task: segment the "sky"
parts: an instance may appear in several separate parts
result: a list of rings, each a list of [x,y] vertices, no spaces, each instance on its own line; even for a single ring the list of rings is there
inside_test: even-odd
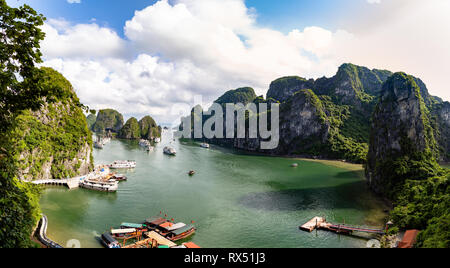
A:
[[[448,85],[450,54],[450,1],[446,0],[269,0],[42,0],[7,0],[9,5],[18,6],[26,3],[48,18],[43,28],[47,36],[41,45],[45,65],[60,71],[71,82],[82,102],[93,109],[113,108],[123,113],[125,117],[151,115],[160,123],[171,124],[201,100],[205,106],[228,90],[246,86],[254,87],[258,95],[265,95],[271,81],[283,76],[296,75],[307,78],[329,77],[334,75],[341,64],[349,62],[371,68],[386,69],[393,71],[403,71],[421,78],[427,85],[431,94],[450,101],[450,89]]]

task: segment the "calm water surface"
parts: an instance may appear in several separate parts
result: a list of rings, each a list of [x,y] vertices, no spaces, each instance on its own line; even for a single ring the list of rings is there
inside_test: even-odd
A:
[[[80,240],[82,247],[101,247],[96,237],[112,227],[118,227],[121,222],[134,222],[138,223],[151,216],[157,215],[161,212],[178,221],[189,223],[194,220],[198,230],[191,240],[203,247],[365,247],[367,240],[359,238],[348,237],[322,231],[307,233],[298,230],[298,226],[315,216],[326,216],[328,221],[353,224],[365,224],[368,216],[375,206],[371,200],[371,195],[367,190],[364,182],[357,173],[320,163],[279,158],[245,155],[214,147],[207,149],[200,148],[198,144],[173,142],[172,146],[176,148],[178,154],[175,158],[164,155],[162,151],[164,144],[158,145],[154,152],[148,153],[141,149],[136,142],[114,140],[102,150],[95,150],[94,155],[96,164],[105,164],[120,159],[137,160],[137,168],[132,171],[124,172],[128,177],[128,182],[121,182],[118,193],[102,193],[83,189],[69,190],[62,188],[46,188],[41,201],[42,210],[49,218],[48,236],[65,246],[72,239]],[[198,173],[191,178],[186,174],[192,169]],[[295,162],[300,164],[298,168],[289,167]]]

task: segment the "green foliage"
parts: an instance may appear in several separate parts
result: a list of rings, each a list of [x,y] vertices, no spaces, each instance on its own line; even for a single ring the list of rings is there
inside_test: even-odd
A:
[[[139,121],[139,125],[141,136],[141,138],[149,140],[153,138],[160,138],[161,136],[161,128],[157,125],[155,120],[150,116],[146,116]]]
[[[86,118],[73,90],[69,82],[59,73],[49,68],[41,68],[41,79],[40,84],[44,86],[47,92],[51,92],[47,99],[52,99],[52,103],[46,103],[39,111],[23,110],[15,116],[13,122],[7,131],[1,133],[0,147],[4,148],[7,154],[0,156],[1,175],[0,188],[1,193],[0,202],[1,222],[0,247],[32,247],[30,240],[31,229],[39,218],[39,188],[29,183],[22,182],[17,179],[20,171],[28,170],[27,174],[22,174],[25,179],[34,179],[42,174],[44,165],[51,161],[52,166],[51,175],[55,178],[63,178],[76,175],[80,166],[79,162],[75,160],[79,151],[86,146],[92,147],[92,139],[91,134],[87,127]],[[68,161],[75,161],[74,166],[68,165]],[[88,157],[92,159],[92,154]]]
[[[111,130],[114,132],[119,132],[119,130],[123,127],[124,121],[122,114],[121,114],[115,110],[111,109],[103,109],[105,110],[100,110],[97,115],[97,119],[95,123],[92,127],[92,130],[97,133],[103,133],[107,130]]]
[[[92,127],[95,123],[97,118],[96,115],[91,113],[91,115],[90,113],[87,117],[87,121],[88,127],[90,129],[92,129]]]
[[[141,132],[139,124],[136,118],[132,117],[133,118],[130,118],[119,132],[118,135],[119,138],[126,139],[140,139],[141,137]]]
[[[391,213],[391,217],[398,228],[405,229],[413,229],[426,230],[420,233],[418,247],[441,247],[450,244],[448,228],[445,223],[449,217],[450,198],[449,183],[450,173],[439,166],[437,162],[438,154],[431,117],[415,78],[402,73],[396,73],[387,80],[383,87],[385,93],[374,114],[374,133],[371,138],[371,149],[368,162],[367,172],[385,195],[393,201],[395,207]],[[408,130],[417,126],[404,125],[409,123],[400,122],[399,118],[391,118],[390,111],[395,111],[398,100],[407,98],[412,102],[418,102],[420,111],[418,118],[413,118],[415,125],[420,126],[420,133],[415,133],[416,137],[412,137]],[[386,147],[385,137],[399,138],[399,148]]]
[[[243,87],[245,88],[240,88],[235,90],[231,90],[227,92],[215,101],[215,103],[221,104],[234,103],[234,104],[238,103],[247,104],[254,101],[257,97],[255,93],[253,88],[247,87]]]
[[[76,155],[86,146],[92,147],[92,137],[87,125],[86,119],[71,85],[62,75],[50,68],[42,68],[45,77],[45,85],[50,88],[49,92],[54,92],[52,96],[53,100],[53,104],[46,104],[40,111],[35,113],[28,110],[22,111],[15,119],[16,124],[6,133],[7,141],[11,147],[12,153],[11,157],[18,162],[21,170],[25,170],[29,167],[31,172],[28,174],[26,179],[32,179],[40,174],[45,163],[52,161],[51,175],[58,179],[75,176],[79,171],[72,166],[68,165],[68,161],[73,161],[80,156]]]
[[[10,121],[15,112],[27,108],[38,109],[42,103],[41,98],[49,94],[39,84],[39,70],[35,68],[35,63],[42,62],[39,42],[44,39],[45,35],[40,27],[45,19],[42,15],[38,15],[35,10],[26,5],[18,8],[12,8],[8,6],[5,0],[0,0],[0,89],[0,132],[9,127]]]
[[[441,216],[432,218],[428,223],[428,227],[418,235],[417,240],[417,246],[424,248],[450,248],[450,213],[447,212]]]
[[[18,112],[25,109],[38,110],[44,102],[43,97],[49,97],[48,88],[42,86],[42,71],[34,67],[36,63],[42,62],[39,43],[45,36],[40,27],[45,19],[42,15],[38,15],[33,9],[26,5],[18,8],[12,8],[8,6],[5,0],[0,0],[0,139],[0,248],[33,247],[30,237],[33,226],[36,222],[39,214],[39,191],[37,187],[27,183],[19,182],[16,178],[16,171],[19,164],[13,159],[14,149],[8,139],[7,131],[15,125],[15,118]]]

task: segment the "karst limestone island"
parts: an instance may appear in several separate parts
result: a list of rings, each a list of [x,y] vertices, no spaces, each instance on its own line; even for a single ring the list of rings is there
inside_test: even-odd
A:
[[[328,159],[338,159],[365,165],[367,181],[373,191],[392,202],[393,208],[390,218],[394,226],[383,240],[383,246],[393,246],[395,242],[395,233],[401,230],[417,229],[423,231],[419,234],[417,247],[450,247],[450,233],[446,227],[450,219],[449,170],[440,167],[438,162],[448,162],[450,158],[450,103],[429,94],[427,87],[421,79],[402,73],[395,73],[385,70],[373,70],[351,64],[342,64],[334,77],[308,80],[300,77],[283,77],[272,82],[266,96],[257,96],[252,88],[241,88],[229,91],[215,101],[219,104],[232,103],[280,103],[280,144],[275,150],[261,150],[259,146],[262,140],[248,137],[248,130],[245,139],[208,139],[204,137],[198,140],[246,151],[283,156],[297,156]],[[191,111],[191,128],[195,123],[195,119],[205,123],[209,116],[201,113],[202,107],[197,107]],[[247,119],[252,116],[260,117],[259,114],[247,114]],[[224,119],[224,137],[226,131],[225,114]]]

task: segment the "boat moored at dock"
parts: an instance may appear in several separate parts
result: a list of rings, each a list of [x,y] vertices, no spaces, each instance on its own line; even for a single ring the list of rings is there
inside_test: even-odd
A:
[[[80,182],[79,186],[82,188],[100,191],[107,192],[116,192],[118,189],[118,183],[117,181],[111,182],[106,182],[95,180],[85,180]]]
[[[103,234],[102,233],[101,240],[102,244],[107,248],[121,248],[119,242],[111,235],[112,234],[108,232]]]
[[[124,181],[126,181],[128,179],[125,175],[121,174],[114,174],[112,177],[112,179],[119,182]]]
[[[195,233],[196,229],[193,225],[186,225],[183,227],[169,232],[165,237],[172,241],[176,241],[181,240],[187,238],[191,236]]]

